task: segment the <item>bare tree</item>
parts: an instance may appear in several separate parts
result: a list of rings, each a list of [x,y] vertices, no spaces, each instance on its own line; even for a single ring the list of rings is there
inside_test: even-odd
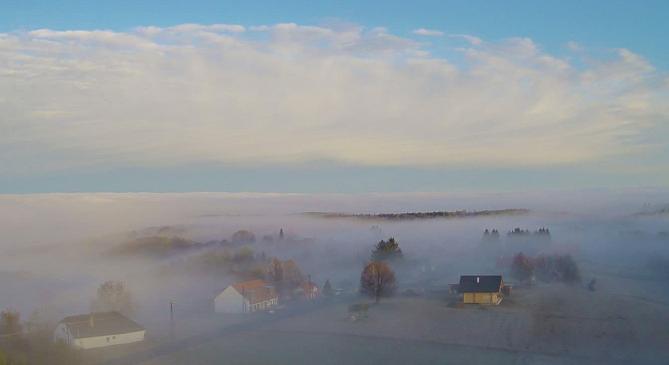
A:
[[[520,281],[525,281],[531,279],[534,273],[534,266],[530,259],[522,253],[518,253],[518,254],[514,256],[511,269],[511,273],[513,277]]]
[[[374,298],[377,304],[382,296],[389,296],[394,293],[396,286],[396,282],[395,275],[391,268],[384,262],[380,261],[372,261],[366,265],[361,274],[360,283],[360,292]]]
[[[91,308],[93,312],[97,312],[116,311],[128,316],[132,316],[135,311],[135,305],[131,293],[126,288],[124,283],[119,281],[108,281],[99,286],[97,293],[97,297],[92,302]]]

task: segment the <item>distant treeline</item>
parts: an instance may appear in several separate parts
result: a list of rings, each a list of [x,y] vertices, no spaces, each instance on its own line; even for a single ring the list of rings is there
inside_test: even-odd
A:
[[[315,216],[325,218],[345,218],[368,219],[399,220],[424,219],[441,218],[462,218],[507,215],[522,215],[531,212],[527,209],[503,209],[499,210],[493,210],[471,211],[464,210],[452,211],[417,212],[393,213],[367,214],[336,213],[320,212],[304,212],[305,215]]]
[[[665,207],[658,208],[654,210],[638,212],[633,215],[639,217],[648,216],[669,215],[669,206],[665,206]]]
[[[115,246],[108,251],[109,254],[119,256],[134,256],[138,255],[143,256],[161,258],[191,252],[198,250],[224,248],[237,248],[256,242],[256,237],[253,232],[245,230],[236,231],[229,239],[213,240],[205,242],[199,242],[178,236],[170,235],[174,232],[168,227],[163,227],[153,235],[135,237],[137,233],[133,233],[126,241]],[[273,242],[276,238],[277,241],[290,241],[290,243],[296,243],[305,240],[299,240],[294,237],[284,238],[283,228],[279,230],[278,236],[270,235],[263,236],[263,243]]]

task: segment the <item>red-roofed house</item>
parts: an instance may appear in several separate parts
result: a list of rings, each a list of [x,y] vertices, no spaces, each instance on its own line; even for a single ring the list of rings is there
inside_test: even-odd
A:
[[[278,304],[278,296],[274,287],[262,280],[257,279],[233,284],[229,286],[214,299],[215,312],[220,313],[245,313],[266,310]]]

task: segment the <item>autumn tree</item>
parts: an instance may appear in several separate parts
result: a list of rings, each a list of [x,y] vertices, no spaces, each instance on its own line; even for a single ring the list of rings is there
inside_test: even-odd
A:
[[[39,324],[28,327],[24,330],[20,320],[20,316],[18,312],[10,310],[6,310],[0,313],[0,365],[17,365],[38,364],[61,365],[77,365],[82,363],[80,355],[76,350],[61,341],[54,342],[52,328],[45,323],[40,322]]]
[[[9,309],[3,310],[0,314],[0,334],[5,335],[9,335],[18,334],[22,332],[22,327],[20,321],[20,314],[16,311]]]
[[[380,261],[372,261],[365,266],[361,274],[360,283],[360,292],[374,298],[377,303],[378,303],[381,297],[389,296],[393,294],[396,288],[396,282],[395,275],[391,268],[384,262]]]
[[[378,242],[373,251],[371,257],[373,261],[390,260],[397,259],[402,257],[402,252],[397,241],[391,237],[386,241],[382,240]]]
[[[101,285],[97,290],[97,297],[92,301],[91,308],[92,312],[99,312],[116,311],[128,316],[132,316],[135,311],[135,305],[131,294],[126,288],[124,283],[119,281],[107,281]]]
[[[529,258],[522,253],[517,253],[519,254],[515,255],[512,263],[511,272],[512,277],[520,281],[524,281],[530,279],[533,275],[534,271],[534,267],[532,263]]]
[[[305,281],[305,277],[296,262],[292,260],[286,260],[282,262],[283,274],[283,279],[284,283],[288,288],[293,289],[297,287]]]
[[[283,266],[280,260],[276,258],[272,258],[269,264],[267,272],[267,277],[269,282],[273,284],[278,288],[282,284],[284,275],[283,274]]]

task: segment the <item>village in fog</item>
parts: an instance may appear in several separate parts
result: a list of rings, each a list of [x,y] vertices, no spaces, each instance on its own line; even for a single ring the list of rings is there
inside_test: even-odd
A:
[[[2,197],[1,210],[17,212],[2,228],[9,234],[22,232],[26,225],[35,226],[30,235],[17,234],[2,250],[2,348],[29,361],[49,358],[52,364],[182,364],[190,361],[215,362],[221,355],[243,363],[272,362],[270,356],[286,356],[281,363],[308,363],[326,344],[338,354],[330,361],[358,362],[369,355],[378,358],[392,357],[394,363],[441,359],[514,362],[523,361],[555,363],[639,361],[651,364],[664,357],[668,318],[666,288],[669,239],[663,207],[643,205],[647,196],[664,196],[662,191],[592,192],[592,204],[581,204],[581,193],[567,193],[557,202],[538,194],[524,199],[519,195],[398,194],[362,195],[350,200],[344,195],[184,194],[92,194]],[[63,224],[42,220],[53,210],[59,210]],[[72,227],[81,225],[86,234],[73,237]],[[616,206],[606,202],[613,193],[620,199]],[[467,200],[474,209],[461,209]]]
[[[0,0],[0,365],[588,365],[669,364],[669,60],[668,0],[610,1],[296,0],[96,0]]]

